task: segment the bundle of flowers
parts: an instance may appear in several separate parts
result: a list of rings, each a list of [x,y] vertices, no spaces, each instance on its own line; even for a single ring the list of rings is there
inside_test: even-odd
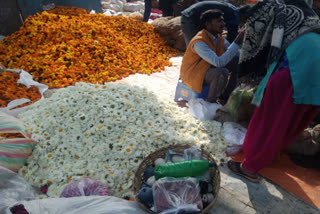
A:
[[[35,102],[41,98],[41,95],[38,88],[36,86],[26,87],[24,84],[18,83],[19,77],[20,79],[19,73],[14,72],[10,71],[6,71],[4,72],[0,72],[0,107],[3,108],[7,106],[10,101],[17,99],[25,98],[31,100],[31,102],[23,104],[17,107],[22,107],[30,104]]]
[[[106,16],[102,14],[88,14],[84,9],[59,7],[54,9],[50,12],[45,11],[27,18],[25,23],[20,30],[0,41],[0,63],[10,68],[16,68],[23,69],[32,74],[36,81],[46,84],[51,88],[59,88],[75,84],[77,82],[102,83],[119,79],[135,73],[141,73],[148,74],[161,71],[165,66],[170,65],[169,58],[178,54],[178,51],[165,45],[166,42],[156,33],[154,27],[150,24],[133,19],[117,16]]]
[[[186,144],[202,146],[213,154],[218,164],[226,160],[225,151],[226,145],[222,140],[220,123],[215,121],[198,121],[185,109],[179,108],[175,103],[164,97],[157,97],[154,93],[139,87],[122,84],[109,83],[105,85],[98,85],[86,83],[78,83],[74,86],[70,86],[55,93],[52,97],[43,100],[31,106],[29,110],[19,115],[25,124],[34,139],[39,142],[35,148],[27,163],[19,172],[27,181],[36,186],[41,186],[45,184],[50,184],[47,194],[51,197],[58,197],[67,184],[82,177],[89,177],[100,181],[109,187],[114,195],[121,197],[131,195],[132,183],[135,171],[142,160],[151,153],[163,147],[174,144]]]

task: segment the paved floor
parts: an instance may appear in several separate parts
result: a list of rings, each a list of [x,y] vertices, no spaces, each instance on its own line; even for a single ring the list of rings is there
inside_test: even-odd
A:
[[[320,210],[298,198],[272,182],[263,178],[259,184],[257,184],[247,181],[230,172],[226,165],[221,168],[221,187],[216,204],[210,214],[216,213],[221,214],[231,214],[229,213],[240,214],[266,213],[293,214],[311,214],[320,213]],[[174,99],[175,89],[179,76],[179,74],[182,57],[179,57],[172,59],[173,67],[167,67],[166,70],[160,73],[155,73],[149,76],[140,74],[133,75],[117,82],[125,83],[147,87],[149,89],[162,96],[166,96],[171,99]]]
[[[260,213],[283,214],[311,214],[320,213],[320,210],[298,198],[276,184],[272,183],[272,182],[263,178],[257,185],[230,172],[226,166],[220,167],[221,175],[221,187],[216,205],[210,213],[211,214],[215,213],[222,214],[247,214]]]
[[[320,210],[298,198],[272,182],[263,178],[259,184],[252,183],[231,173],[226,166],[220,167],[221,175],[221,187],[217,201],[210,214],[216,213],[219,214],[251,214],[255,213],[290,214],[311,214],[320,213]],[[182,57],[173,58],[173,67],[167,67],[166,70],[160,73],[155,73],[149,76],[140,74],[133,75],[116,82],[125,83],[147,87],[148,89],[152,90],[156,93],[173,99],[178,78],[181,61]],[[47,94],[48,97],[55,90],[51,90]]]

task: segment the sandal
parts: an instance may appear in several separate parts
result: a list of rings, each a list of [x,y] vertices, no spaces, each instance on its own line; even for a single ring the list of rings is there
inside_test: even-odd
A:
[[[236,162],[232,160],[229,160],[227,164],[229,169],[236,174],[245,178],[251,181],[251,182],[258,183],[259,181],[259,176],[255,175],[257,176],[252,176],[247,174],[242,171],[241,164],[240,162]]]

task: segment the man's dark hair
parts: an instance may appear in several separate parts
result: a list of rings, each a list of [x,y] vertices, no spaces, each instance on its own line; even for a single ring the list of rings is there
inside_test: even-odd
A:
[[[203,29],[205,28],[205,23],[212,21],[214,19],[219,19],[217,18],[223,17],[224,13],[220,10],[216,9],[210,9],[212,10],[208,10],[202,13],[200,17],[200,28]]]
[[[249,16],[249,12],[252,7],[253,6],[247,5],[243,5],[245,6],[241,6],[238,8],[239,16],[241,17],[248,18]]]

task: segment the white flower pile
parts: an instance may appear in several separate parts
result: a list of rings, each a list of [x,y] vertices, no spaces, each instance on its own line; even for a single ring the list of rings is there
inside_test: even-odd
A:
[[[65,185],[82,177],[88,177],[96,179],[107,185],[115,196],[123,196],[132,194],[131,190],[134,174],[141,161],[149,154],[167,145],[184,143],[196,145],[204,145],[206,150],[211,152],[218,163],[227,159],[225,155],[226,146],[221,135],[221,123],[214,121],[200,121],[195,119],[186,108],[179,108],[173,101],[159,97],[145,89],[130,85],[109,83],[105,85],[99,85],[84,83],[77,84],[60,90],[47,99],[42,100],[25,112],[19,115],[31,133],[33,138],[39,142],[28,160],[27,165],[21,168],[19,172],[30,184],[40,187],[46,183],[50,184],[48,192],[49,197],[59,197]]]

